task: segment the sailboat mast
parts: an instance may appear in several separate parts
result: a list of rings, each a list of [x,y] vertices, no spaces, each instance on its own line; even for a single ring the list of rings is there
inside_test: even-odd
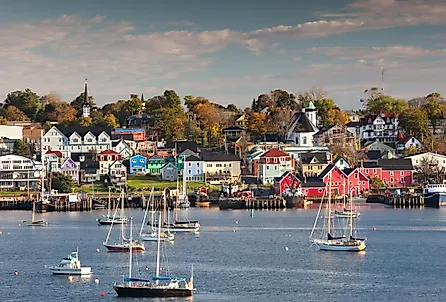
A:
[[[157,242],[157,249],[156,266],[156,277],[159,277],[160,273],[160,242],[161,224],[161,212],[159,215],[158,227]]]
[[[110,209],[111,203],[111,188],[109,185],[108,190],[108,198],[107,213],[107,217],[111,216],[110,215],[110,213],[111,207]]]
[[[133,240],[133,219],[131,216],[130,221],[130,247],[129,264],[129,278],[133,277],[132,276],[132,258],[133,250],[132,252]]]
[[[350,218],[350,239],[353,235],[353,205],[352,196],[352,192],[350,192],[350,216],[349,214]]]
[[[331,172],[329,175],[329,181],[328,204],[328,222],[327,231],[329,235],[331,231],[331,179]]]
[[[124,217],[124,194],[125,193],[121,192],[121,219],[125,218]],[[124,238],[124,223],[121,223],[121,242]]]

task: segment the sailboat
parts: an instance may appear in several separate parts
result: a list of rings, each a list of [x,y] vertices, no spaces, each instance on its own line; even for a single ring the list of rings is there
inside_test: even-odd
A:
[[[160,238],[161,230],[161,214],[160,212],[158,221],[156,267],[156,274],[150,279],[145,279],[133,278],[132,273],[132,262],[133,253],[130,253],[129,260],[129,276],[124,278],[122,284],[115,283],[113,287],[119,297],[190,297],[195,289],[193,286],[193,267],[192,265],[191,277],[189,282],[184,278],[165,276],[160,276],[160,252],[161,242]],[[132,238],[132,230],[130,233],[130,238]]]
[[[109,187],[109,192],[107,206],[107,215],[103,215],[103,217],[99,219],[97,219],[98,224],[101,225],[121,224],[125,224],[129,221],[126,217],[122,216],[115,216],[111,215],[111,192]],[[117,205],[115,205],[115,208],[117,208]]]
[[[149,198],[143,220],[140,232],[140,238],[144,241],[157,241],[158,239],[158,235],[154,226],[154,202],[153,198],[154,190],[152,187],[152,191]],[[169,230],[165,233],[166,232],[161,232],[160,236],[160,240],[163,241],[173,241],[175,237],[174,233],[173,235]],[[151,218],[148,224],[149,226],[149,231],[148,233],[144,233],[144,229],[145,223],[149,209],[150,204],[152,208],[151,213]],[[164,203],[164,216],[166,216],[165,211],[166,213],[166,203]]]
[[[124,224],[121,223],[120,234],[120,238],[119,242],[112,244],[109,243],[110,236],[113,228],[114,223],[112,222],[109,229],[105,242],[103,244],[108,250],[110,252],[145,252],[145,247],[142,241],[134,240],[130,240],[125,238]],[[124,217],[124,199],[122,195],[121,198],[122,202],[121,207],[121,217]],[[114,213],[113,218],[115,218],[118,207],[116,207]]]
[[[168,213],[163,217],[164,221],[161,230],[163,232],[191,232],[195,233],[199,231],[200,227],[199,221],[195,220],[191,221],[188,220],[180,221],[177,220],[177,210],[175,206],[174,210],[175,214],[175,221],[174,223],[170,223],[167,221],[169,216]],[[166,207],[166,192],[163,193],[163,198],[164,206]],[[150,221],[148,224],[150,225]],[[165,209],[166,212],[166,208]]]
[[[36,201],[34,201],[33,204],[32,216],[31,221],[27,222],[27,226],[47,226],[48,224],[48,222],[42,219],[41,220],[37,220],[35,219],[36,205]]]
[[[329,181],[328,204],[327,208],[326,223],[323,230],[321,238],[313,238],[314,231],[316,227],[318,219],[319,218],[323,202],[321,202],[313,227],[312,231],[310,235],[310,241],[320,249],[318,250],[335,251],[363,251],[366,247],[366,243],[365,245],[366,238],[359,238],[354,236],[353,221],[353,216],[350,216],[348,226],[348,238],[345,233],[339,237],[334,236],[334,227],[335,217],[332,218],[331,203],[331,176],[330,174]],[[350,210],[353,211],[352,202],[352,197],[350,200]]]

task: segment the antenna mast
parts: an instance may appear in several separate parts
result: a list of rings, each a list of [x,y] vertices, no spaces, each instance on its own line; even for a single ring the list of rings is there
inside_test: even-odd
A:
[[[381,89],[383,92],[384,88],[384,72],[385,70],[383,66],[381,69]]]

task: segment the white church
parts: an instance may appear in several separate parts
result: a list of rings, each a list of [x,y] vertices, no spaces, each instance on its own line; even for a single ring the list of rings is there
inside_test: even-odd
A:
[[[312,101],[310,101],[306,107],[302,108],[301,112],[296,113],[291,120],[289,128],[287,132],[287,142],[295,145],[301,147],[313,147],[314,145],[313,135],[319,131],[317,127],[317,110]]]

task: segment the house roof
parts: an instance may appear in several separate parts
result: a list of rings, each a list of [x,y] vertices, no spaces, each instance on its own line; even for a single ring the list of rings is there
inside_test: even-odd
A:
[[[174,168],[176,169],[174,170],[178,170],[176,166],[170,162],[168,162],[162,166],[161,169],[161,170],[167,168],[165,167],[172,166]]]
[[[381,159],[382,156],[381,151],[377,150],[369,150],[365,152],[365,156],[370,160],[376,160]]]
[[[320,176],[319,174],[320,179],[323,179],[334,167],[335,169],[335,165],[333,164],[328,164],[326,168],[320,173]]]
[[[304,132],[318,132],[319,130],[308,118],[305,113],[306,112],[297,112],[293,117],[291,121],[292,128],[296,123],[296,125],[292,131],[293,132],[301,133]]]
[[[196,153],[198,152],[198,147],[196,142],[194,141],[168,141],[166,144],[166,148],[171,148],[169,149],[177,148],[176,153],[179,154],[186,150],[186,149],[190,149],[192,151]]]
[[[320,135],[326,132],[332,128],[336,126],[337,125],[328,125],[330,126],[325,126],[320,129],[319,130],[318,132],[313,135]]]
[[[76,153],[72,152],[70,158],[75,162],[79,162],[81,161],[80,158],[82,156],[84,157],[84,161],[87,160],[93,160],[94,158],[92,153]]]
[[[316,108],[313,102],[311,101],[310,101],[305,108],[311,110],[316,110]]]
[[[345,126],[349,128],[352,127],[359,127],[361,124],[361,122],[350,122],[345,125]]]
[[[194,155],[189,155],[189,156],[185,158],[185,161],[190,162],[194,162],[201,161],[203,160],[198,157]]]
[[[148,160],[150,161],[151,160],[160,160],[164,159],[164,158],[157,155],[155,155],[151,156]]]
[[[269,157],[267,158],[281,157],[288,156],[288,154],[276,148],[272,148],[261,156],[263,158]]]
[[[301,181],[297,176],[293,174],[289,171],[284,172],[280,177],[275,177],[274,180],[278,182],[280,182],[284,179],[290,174],[293,179],[298,181],[301,182]]]
[[[240,161],[240,159],[237,155],[233,154],[229,154],[218,152],[202,152],[201,155],[203,161],[209,162],[213,162],[229,161],[233,162],[236,161]]]
[[[323,152],[307,152],[309,153],[304,153],[300,154],[300,160],[302,164],[310,164],[314,157],[315,159],[316,157],[317,162],[322,164],[326,164],[328,163],[327,158],[327,154]]]
[[[183,151],[178,155],[183,156],[196,155],[196,152],[193,151],[189,149],[187,149]]]
[[[58,157],[62,157],[62,153],[59,151],[48,150],[45,154],[48,155],[56,155]]]
[[[335,165],[338,161],[343,160],[344,160],[345,163],[349,165],[350,165],[346,159],[342,156],[338,155],[333,162]]]
[[[83,137],[89,132],[90,132],[96,136],[99,136],[102,132],[106,132],[110,137],[111,135],[111,127],[101,126],[80,127],[76,126],[68,126],[66,127],[57,127],[66,137],[70,137],[74,132],[78,133],[79,135]]]
[[[112,150],[105,150],[101,152],[97,155],[120,155],[120,154]]]
[[[414,169],[412,163],[413,162],[409,159],[379,159],[378,163],[383,169],[384,170],[412,170]]]
[[[316,187],[324,188],[326,185],[322,180],[322,179],[315,177],[306,177],[308,178],[304,178],[304,180],[301,184],[302,189],[303,188]]]
[[[360,121],[362,125],[366,125],[372,123],[379,117],[380,117],[387,123],[386,119],[389,118],[397,118],[398,116],[397,114],[393,113],[385,112],[387,113],[375,114],[370,114],[363,117]],[[370,123],[369,121],[370,119]]]
[[[98,162],[94,160],[87,160],[85,161],[80,163],[80,168],[83,169],[99,169],[99,162]]]
[[[147,159],[145,156],[138,154],[133,156],[129,159],[138,158],[142,158]]]
[[[279,136],[277,133],[267,133],[264,135],[263,142],[278,142],[280,141]]]

